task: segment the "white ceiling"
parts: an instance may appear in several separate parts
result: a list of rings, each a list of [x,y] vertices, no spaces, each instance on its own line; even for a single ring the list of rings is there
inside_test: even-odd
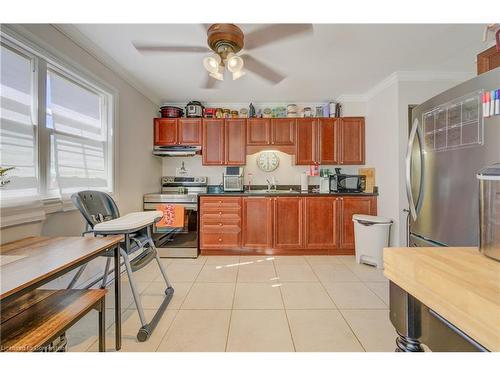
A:
[[[482,41],[483,25],[477,24],[462,25],[372,24],[315,24],[313,34],[280,41],[251,51],[252,55],[285,74],[287,78],[273,86],[251,72],[236,82],[227,78],[215,89],[201,89],[207,74],[202,65],[203,54],[156,54],[142,55],[133,47],[132,42],[183,45],[206,45],[206,35],[203,26],[198,24],[79,24],[75,25],[57,25],[60,29],[131,82],[155,102],[181,102],[191,100],[199,100],[207,102],[312,102],[333,99],[341,95],[352,95],[363,94],[394,71],[465,72],[474,72],[476,54],[487,47]],[[242,30],[247,33],[265,25],[239,24]]]

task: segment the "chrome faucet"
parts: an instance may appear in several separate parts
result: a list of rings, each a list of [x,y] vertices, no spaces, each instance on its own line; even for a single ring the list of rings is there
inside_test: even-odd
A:
[[[273,181],[271,183],[268,178],[267,180],[266,178],[267,184],[267,190],[270,191],[276,191],[276,189],[277,189],[275,180],[274,175],[271,180]]]

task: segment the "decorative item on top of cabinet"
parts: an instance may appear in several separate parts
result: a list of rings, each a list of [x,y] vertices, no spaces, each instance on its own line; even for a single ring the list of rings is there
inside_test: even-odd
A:
[[[197,118],[154,118],[154,145],[161,146],[184,145],[201,145],[202,141],[202,128],[201,119]]]

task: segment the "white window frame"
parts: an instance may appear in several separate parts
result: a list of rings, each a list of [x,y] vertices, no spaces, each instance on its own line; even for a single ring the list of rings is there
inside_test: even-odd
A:
[[[107,167],[108,193],[116,197],[117,189],[117,152],[116,131],[118,104],[118,91],[101,80],[74,62],[69,62],[66,58],[47,46],[41,47],[43,41],[32,42],[35,37],[31,35],[27,37],[6,26],[0,32],[2,43],[19,53],[33,58],[34,90],[33,120],[37,129],[36,133],[37,161],[37,172],[39,184],[39,194],[44,205],[46,213],[50,213],[75,209],[70,200],[64,200],[57,194],[48,190],[48,179],[50,175],[50,136],[56,130],[46,128],[46,86],[48,69],[52,70],[75,83],[87,89],[100,95],[102,101],[101,106],[102,116],[105,116],[104,122],[106,135],[105,162]],[[33,221],[27,218],[26,222]]]

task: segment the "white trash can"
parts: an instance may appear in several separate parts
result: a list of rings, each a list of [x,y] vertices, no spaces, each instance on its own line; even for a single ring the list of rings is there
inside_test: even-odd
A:
[[[363,263],[376,266],[378,268],[383,268],[383,248],[389,245],[390,228],[393,222],[391,219],[379,216],[363,215],[355,214],[352,218],[354,225],[356,263]]]

